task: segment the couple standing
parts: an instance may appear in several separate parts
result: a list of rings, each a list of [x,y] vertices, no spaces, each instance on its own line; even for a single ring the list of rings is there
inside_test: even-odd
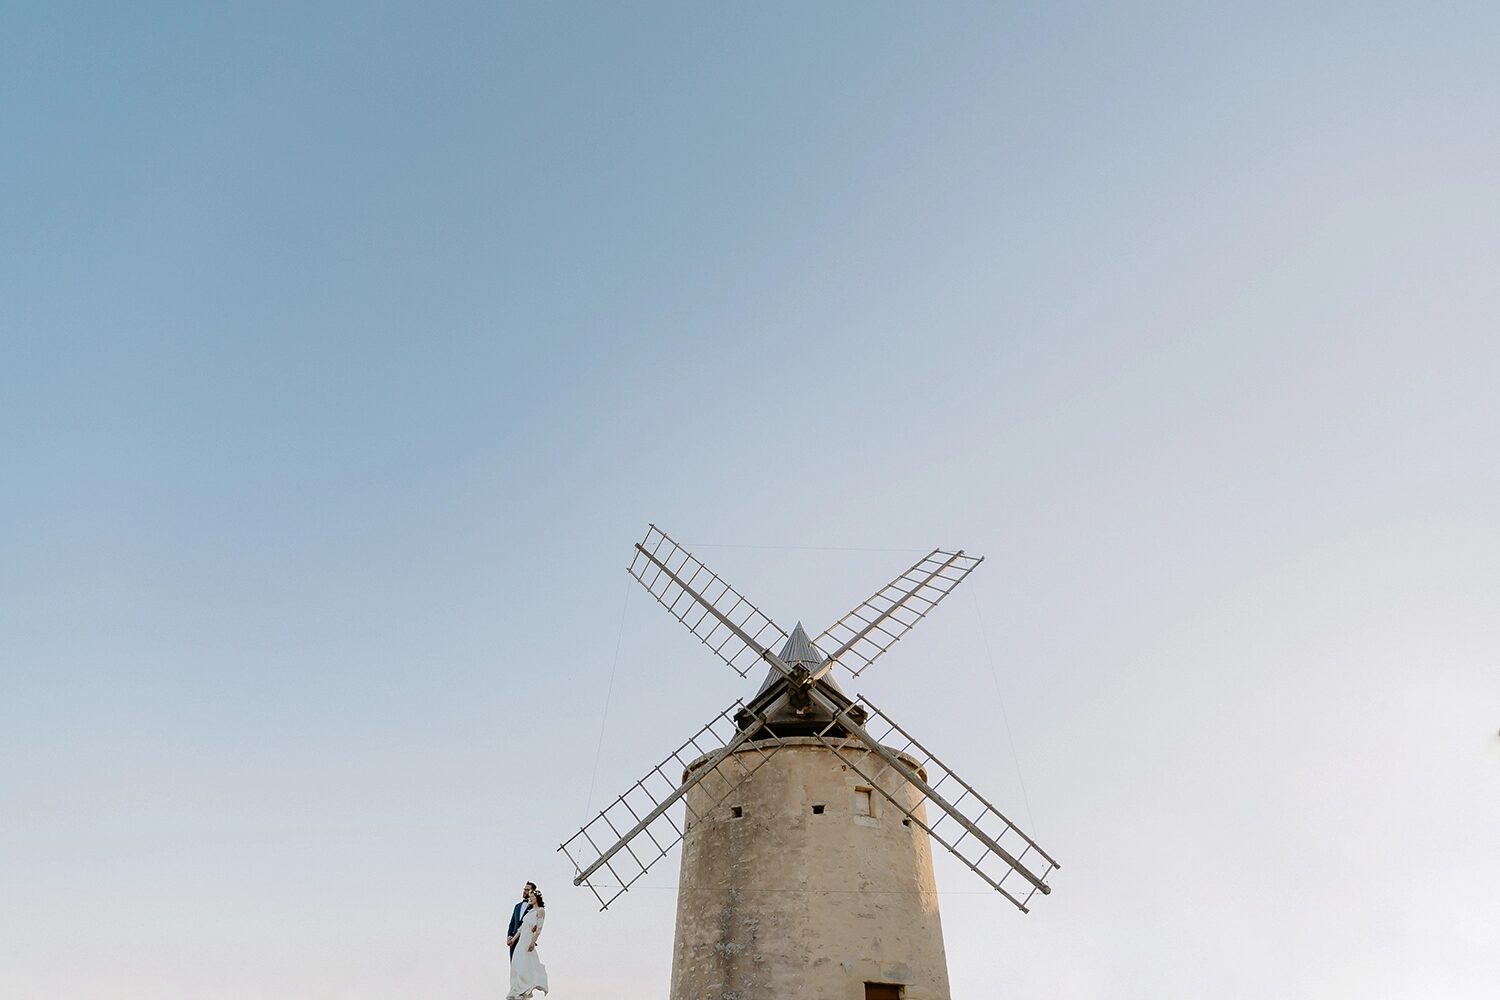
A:
[[[535,989],[545,994],[549,992],[546,970],[537,951],[537,941],[545,919],[544,899],[533,882],[526,882],[522,890],[522,899],[514,906],[507,933],[507,942],[511,955],[510,982],[506,1000],[531,998]]]

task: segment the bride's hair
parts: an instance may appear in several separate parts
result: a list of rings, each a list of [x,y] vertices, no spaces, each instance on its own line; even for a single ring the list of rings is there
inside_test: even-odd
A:
[[[538,909],[543,909],[545,906],[542,893],[533,886],[532,891],[534,901],[533,906]]]

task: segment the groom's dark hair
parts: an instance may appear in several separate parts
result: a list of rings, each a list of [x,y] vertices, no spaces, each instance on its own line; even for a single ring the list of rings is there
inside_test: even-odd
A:
[[[525,885],[526,887],[532,889],[534,892],[537,888],[536,883],[528,881]]]

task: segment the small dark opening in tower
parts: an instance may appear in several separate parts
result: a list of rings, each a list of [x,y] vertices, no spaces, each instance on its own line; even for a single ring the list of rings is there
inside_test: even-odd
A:
[[[739,806],[731,806],[731,818],[743,818],[743,807]]]
[[[812,806],[812,813],[815,815],[823,815],[825,808],[825,806],[821,804],[816,804]]]
[[[865,1000],[902,1000],[904,991],[901,985],[896,984],[865,982]]]
[[[902,825],[910,827],[911,823],[911,819],[909,817],[902,820]]]

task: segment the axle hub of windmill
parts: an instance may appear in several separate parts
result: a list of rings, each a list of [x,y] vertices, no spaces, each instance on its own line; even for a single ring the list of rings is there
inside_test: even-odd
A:
[[[636,548],[629,571],[666,609],[742,677],[761,663],[769,670],[757,693],[716,715],[560,847],[576,867],[575,885],[588,885],[605,909],[678,844],[682,844],[671,1000],[783,998],[949,1000],[949,988],[932,861],[935,842],[1024,913],[1058,865],[1038,844],[870,700],[846,695],[831,673],[837,665],[856,678],[950,593],[983,559],[936,549],[812,640],[799,622],[789,634],[653,524]]]

